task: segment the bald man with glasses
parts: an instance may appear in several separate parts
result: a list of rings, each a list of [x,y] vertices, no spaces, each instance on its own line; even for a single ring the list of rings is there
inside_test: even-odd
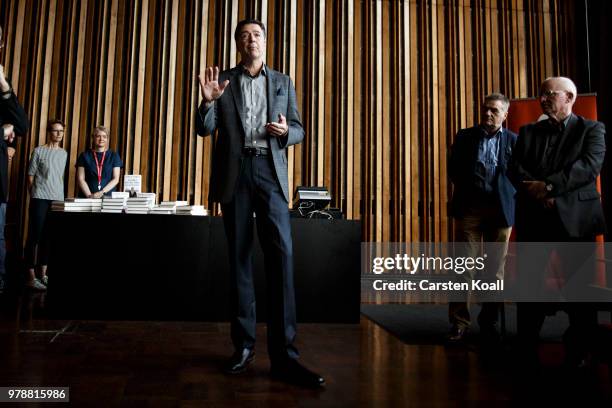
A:
[[[569,314],[570,326],[564,337],[566,348],[566,364],[570,369],[584,365],[589,338],[598,324],[595,311],[588,303],[570,302],[562,303],[547,303],[543,301],[549,290],[545,273],[552,251],[556,252],[564,269],[564,290],[569,288],[568,284],[587,285],[591,277],[577,271],[590,271],[584,265],[593,255],[594,246],[586,243],[595,241],[595,237],[605,231],[605,222],[597,182],[605,157],[605,128],[603,123],[586,119],[573,113],[572,109],[577,97],[577,87],[568,77],[550,77],[542,83],[540,93],[540,104],[546,119],[521,127],[510,168],[511,178],[517,189],[515,230],[517,241],[539,244],[523,245],[519,257],[519,277],[525,284],[520,288],[529,295],[530,303],[518,303],[518,322],[519,338],[528,364],[537,363],[537,349],[539,333],[546,315],[555,313],[560,308]]]

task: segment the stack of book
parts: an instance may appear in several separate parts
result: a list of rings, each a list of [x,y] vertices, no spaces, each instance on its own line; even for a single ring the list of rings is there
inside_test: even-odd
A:
[[[146,192],[139,192],[135,195],[139,198],[148,198],[154,203],[152,204],[156,204],[156,193]]]
[[[102,202],[102,208],[101,213],[122,213],[126,205],[126,198],[123,197],[119,198],[113,198],[105,197]]]
[[[180,206],[176,208],[176,214],[179,215],[189,215],[206,216],[208,215],[208,211],[203,207],[205,206],[198,205],[195,205],[191,206]]]
[[[128,192],[123,192],[115,191],[111,193],[111,198],[126,198],[126,199],[130,197],[130,193]]]
[[[153,208],[155,201],[154,197],[148,196],[149,197],[132,197],[127,199],[126,213],[131,214],[148,214],[151,209]]]
[[[188,201],[163,201],[160,205],[152,208],[149,213],[152,214],[176,214],[177,207],[188,206]]]
[[[53,201],[51,206],[52,211],[79,212],[100,212],[102,205],[102,199],[88,198],[69,198],[64,201]]]

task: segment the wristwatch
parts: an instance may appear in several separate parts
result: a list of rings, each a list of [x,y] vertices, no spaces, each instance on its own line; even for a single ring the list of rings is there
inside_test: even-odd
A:
[[[553,189],[554,188],[552,184],[548,183],[545,185],[545,189],[549,192],[551,192]]]

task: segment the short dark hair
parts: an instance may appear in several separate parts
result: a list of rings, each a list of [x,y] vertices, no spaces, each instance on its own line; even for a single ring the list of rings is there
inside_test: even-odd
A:
[[[485,95],[484,102],[482,103],[486,103],[488,101],[500,101],[502,104],[506,112],[508,110],[510,103],[509,99],[503,94],[499,93],[492,93],[486,96]]]
[[[49,133],[52,129],[52,126],[58,124],[60,124],[64,129],[65,127],[65,126],[64,122],[58,119],[49,119],[47,125],[47,130]]]
[[[261,21],[254,19],[245,19],[240,21],[237,25],[234,33],[234,37],[235,41],[238,41],[239,35],[241,30],[245,25],[252,24],[258,25],[262,30],[265,39],[266,35],[266,30],[264,25]]]

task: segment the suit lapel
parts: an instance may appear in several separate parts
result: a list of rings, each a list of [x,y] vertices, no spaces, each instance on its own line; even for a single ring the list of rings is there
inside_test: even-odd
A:
[[[476,131],[472,133],[471,138],[471,146],[472,162],[475,163],[478,159],[479,150],[480,146],[481,133],[482,129],[478,126],[477,125],[476,130]]]
[[[505,168],[507,164],[506,161],[506,154],[508,147],[508,137],[507,130],[506,128],[502,128],[502,132],[500,138],[500,142],[499,140],[500,145],[498,151],[498,164],[499,162],[501,167]]]
[[[274,118],[275,108],[274,104],[276,100],[277,88],[276,76],[273,70],[266,67],[267,73],[267,110],[268,122],[274,122],[278,120],[278,118]]]
[[[243,98],[240,83],[240,67],[235,67],[231,75],[230,82],[230,88],[236,109],[240,117],[243,133],[246,134],[246,128],[245,123]]]
[[[568,149],[575,148],[576,144],[569,142],[576,138],[570,136],[576,129],[577,120],[577,116],[572,113],[565,128],[560,140],[558,149],[554,158],[554,163],[559,163],[560,159],[562,162],[564,157],[572,157],[575,155],[569,153]]]

